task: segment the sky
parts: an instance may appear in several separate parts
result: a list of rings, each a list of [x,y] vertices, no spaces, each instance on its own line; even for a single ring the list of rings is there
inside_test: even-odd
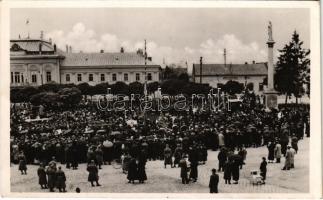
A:
[[[119,52],[122,46],[126,52],[133,52],[144,47],[144,40],[147,39],[147,52],[154,62],[161,65],[175,63],[184,67],[187,65],[191,68],[192,63],[199,63],[199,59],[202,55],[204,63],[224,63],[223,51],[226,47],[227,55],[227,63],[262,62],[267,62],[267,47],[266,42],[268,38],[268,22],[272,21],[273,31],[273,37],[275,41],[275,61],[279,55],[278,51],[291,40],[292,33],[296,30],[300,35],[300,39],[304,41],[304,48],[309,48],[310,40],[310,10],[300,8],[180,8],[13,8],[10,14],[10,39],[18,38],[19,34],[22,38],[27,37],[29,31],[30,38],[40,38],[40,32],[44,30],[44,38],[50,38],[60,48],[64,51],[66,45],[72,46],[73,52],[98,52],[102,49],[106,52]],[[29,23],[25,24],[28,18]]]

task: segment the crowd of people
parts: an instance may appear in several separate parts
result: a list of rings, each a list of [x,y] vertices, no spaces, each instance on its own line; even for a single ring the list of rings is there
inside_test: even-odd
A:
[[[233,111],[226,111],[180,112],[170,111],[158,113],[152,112],[148,113],[136,112],[106,112],[98,110],[95,106],[81,106],[66,111],[48,110],[34,120],[28,120],[33,114],[29,105],[11,108],[11,139],[10,150],[11,162],[19,165],[19,169],[23,175],[27,172],[27,164],[41,164],[37,174],[44,180],[39,182],[42,188],[48,188],[53,192],[53,185],[61,191],[65,191],[65,185],[61,181],[66,179],[61,170],[50,166],[53,161],[66,165],[67,169],[78,170],[78,163],[88,163],[89,179],[92,185],[101,186],[98,182],[98,170],[105,164],[111,164],[115,159],[123,161],[123,170],[126,174],[130,184],[137,180],[142,184],[147,178],[145,169],[147,161],[156,160],[164,160],[164,167],[180,167],[182,183],[196,182],[198,177],[198,165],[203,164],[207,161],[208,150],[220,150],[218,155],[219,165],[218,172],[224,171],[225,183],[231,184],[231,177],[237,185],[239,178],[239,171],[244,164],[247,154],[247,148],[255,148],[267,145],[268,151],[268,162],[272,162],[275,158],[279,164],[282,154],[286,156],[286,162],[283,169],[291,169],[293,165],[293,158],[294,152],[290,153],[291,149],[297,152],[297,141],[303,138],[305,133],[309,138],[309,108],[305,106],[287,107],[267,112],[262,108],[246,108]],[[51,176],[55,177],[55,184],[49,184]],[[48,185],[46,185],[44,179],[44,175],[48,175]],[[211,175],[217,174],[215,168]],[[213,183],[217,178],[211,178]],[[288,142],[292,137],[292,143]]]

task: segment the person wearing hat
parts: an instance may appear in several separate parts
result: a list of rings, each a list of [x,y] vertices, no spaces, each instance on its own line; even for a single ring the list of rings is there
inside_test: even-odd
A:
[[[164,150],[164,165],[165,169],[168,164],[170,164],[172,168],[173,166],[172,157],[172,153],[171,149],[170,149],[168,144],[166,144],[166,146]]]
[[[219,177],[217,173],[216,175],[216,169],[213,168],[212,171],[212,175],[210,177],[209,185],[210,191],[210,193],[218,193],[218,189]]]
[[[98,173],[98,169],[96,165],[95,164],[94,160],[91,160],[87,167],[87,171],[89,172],[88,179],[89,182],[91,182],[91,186],[94,187],[95,185],[94,186],[93,182],[96,182],[96,186],[100,186],[101,186],[98,181],[99,179]]]
[[[287,147],[285,158],[285,164],[282,170],[290,170],[291,166],[292,156],[293,152],[292,154],[291,148],[292,147],[288,146]]]
[[[180,169],[181,167],[180,175],[182,180],[182,184],[187,184],[189,183],[188,174],[189,169],[188,166],[186,159],[186,155],[184,154],[183,153],[182,158],[179,163]]]
[[[227,154],[224,147],[223,146],[220,150],[220,152],[218,154],[219,166],[218,171],[221,172],[221,170],[224,171],[224,166],[225,162],[227,159]]]
[[[41,162],[40,165],[37,171],[37,173],[39,180],[39,184],[41,187],[41,189],[47,189],[47,181],[46,172],[43,164]]]
[[[19,171],[21,171],[22,176],[23,174],[27,174],[27,163],[26,158],[23,152],[21,150],[21,152],[18,157],[19,163],[19,168],[18,166]]]
[[[177,164],[179,168],[179,163],[182,157],[183,150],[182,149],[181,144],[178,143],[176,149],[175,147],[174,156],[174,166],[175,168]]]
[[[267,169],[267,164],[265,156],[264,158],[263,156],[262,161],[260,165],[260,174],[262,178],[263,184],[265,184]]]
[[[61,166],[59,166],[57,171],[56,172],[56,186],[59,190],[59,192],[66,192],[66,177],[64,171],[62,171]]]
[[[277,141],[279,140],[276,140],[275,151],[275,153],[276,163],[280,163],[281,155],[282,155],[281,148],[281,144]]]

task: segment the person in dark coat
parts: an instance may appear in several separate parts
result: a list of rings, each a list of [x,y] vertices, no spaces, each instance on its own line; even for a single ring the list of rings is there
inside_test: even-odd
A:
[[[227,154],[224,148],[221,148],[221,149],[218,155],[219,165],[218,171],[221,172],[221,170],[224,171],[224,165],[227,159]]]
[[[46,171],[46,172],[48,179],[48,187],[50,190],[50,192],[54,192],[55,183],[56,179],[56,165],[55,165],[52,163],[53,164],[49,165]]]
[[[223,168],[224,170],[224,176],[225,184],[231,184],[231,172],[232,174],[231,170],[232,171],[231,169],[232,165],[231,161],[229,161],[227,160],[224,164]]]
[[[260,165],[260,174],[262,177],[263,184],[265,184],[267,169],[267,165],[266,158],[264,157],[261,159],[263,160]]]
[[[79,153],[78,147],[76,143],[77,142],[73,142],[72,146],[70,147],[71,151],[71,165],[73,170],[76,170],[78,167],[79,154],[78,151]]]
[[[291,146],[295,151],[297,154],[298,150],[298,138],[294,136],[294,138],[293,136],[291,142]]]
[[[96,186],[100,186],[101,186],[98,181],[99,179],[98,173],[98,169],[96,165],[95,164],[94,160],[91,160],[87,167],[87,171],[89,172],[88,179],[89,182],[91,182],[91,186],[94,187],[95,185],[93,184],[94,180],[96,182]]]
[[[66,178],[65,174],[62,170],[61,167],[58,167],[58,170],[56,172],[56,186],[59,190],[59,192],[66,192]]]
[[[43,164],[40,164],[40,166],[37,171],[37,174],[39,178],[39,184],[41,187],[41,189],[45,189],[49,188],[47,186],[47,181],[46,172]]]
[[[178,166],[179,168],[179,163],[181,159],[183,150],[182,149],[181,145],[179,144],[177,144],[177,146],[174,152],[174,166],[175,168],[177,164]]]
[[[98,146],[95,151],[96,163],[97,167],[98,165],[100,170],[103,163],[103,152],[101,147],[99,146]]]
[[[187,162],[184,155],[183,154],[181,161],[180,159],[179,165],[181,169],[180,174],[182,180],[182,184],[187,184],[189,183],[188,174],[189,169],[188,168]]]
[[[166,144],[166,148],[164,150],[164,165],[165,169],[168,164],[172,165],[170,166],[173,167],[172,158],[172,150],[170,149],[168,144]]]
[[[239,165],[240,165],[240,161],[236,160],[233,160],[232,165],[232,169],[231,167],[232,173],[232,178],[235,182],[232,184],[238,184],[239,178],[239,174],[240,170]]]
[[[137,178],[137,166],[136,159],[132,158],[129,163],[128,168],[128,172],[127,179],[130,181],[127,183],[134,183],[134,180],[138,179]]]
[[[144,160],[140,159],[137,166],[137,174],[139,182],[140,183],[144,183],[145,180],[147,180],[147,174],[146,176],[145,166],[146,162]]]
[[[18,157],[19,163],[19,168],[18,168],[22,175],[25,174],[27,174],[27,163],[26,158],[23,152],[22,151]]]
[[[210,191],[210,193],[218,193],[218,189],[219,177],[217,173],[216,175],[216,169],[213,168],[212,171],[212,175],[210,177],[209,185]]]
[[[276,145],[272,142],[269,142],[267,146],[268,150],[268,163],[273,163],[275,158],[275,149]]]
[[[193,182],[196,182],[198,177],[198,153],[196,148],[191,148],[190,151],[189,157],[190,165],[191,169],[189,178],[193,180]]]

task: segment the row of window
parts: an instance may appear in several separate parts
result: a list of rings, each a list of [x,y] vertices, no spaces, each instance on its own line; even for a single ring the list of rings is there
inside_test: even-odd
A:
[[[11,83],[24,83],[24,76],[22,72],[11,72]],[[46,82],[50,82],[52,79],[52,77],[51,72],[46,72]],[[32,74],[31,77],[31,82],[33,83],[37,83],[37,74]],[[42,75],[40,75],[41,77],[42,78]],[[44,80],[40,80],[42,81]]]
[[[128,80],[129,82],[129,77],[128,73],[124,73],[124,75],[123,80],[127,82]],[[101,82],[102,82],[106,81],[105,74],[100,74],[100,78]],[[88,74],[88,81],[90,82],[94,80],[93,75],[94,74]],[[82,82],[82,74],[77,74],[77,80],[78,82]],[[112,75],[112,81],[117,81],[117,75],[118,74],[114,73]],[[150,81],[152,80],[152,75],[151,73],[147,73],[147,80]],[[71,80],[70,74],[66,74],[66,82],[70,82]],[[136,81],[140,81],[140,74],[138,73],[136,73],[135,76]]]

